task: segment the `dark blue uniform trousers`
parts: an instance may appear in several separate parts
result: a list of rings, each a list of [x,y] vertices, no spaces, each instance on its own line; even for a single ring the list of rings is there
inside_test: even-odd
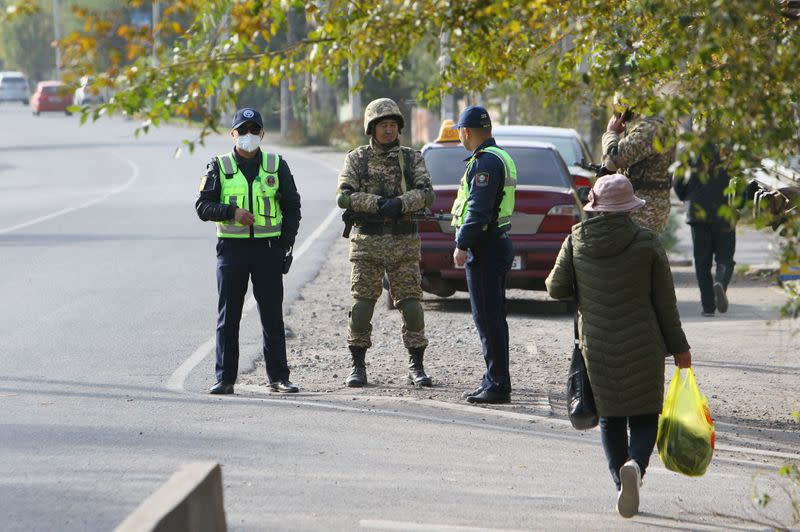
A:
[[[237,380],[239,353],[239,331],[244,301],[247,290],[248,280],[252,280],[253,292],[258,307],[263,333],[263,352],[266,364],[266,371],[269,381],[288,379],[289,373],[286,356],[284,323],[282,310],[283,292],[282,268],[284,253],[277,239],[220,239],[217,245],[217,282],[219,295],[216,337],[216,380],[233,384]]]
[[[504,235],[499,236],[487,236],[479,243],[469,249],[468,257],[465,267],[473,319],[478,330],[482,345],[482,350],[487,368],[481,385],[484,389],[505,393],[511,393],[511,381],[509,371],[509,338],[505,291],[506,276],[513,262],[513,247],[510,239]]]

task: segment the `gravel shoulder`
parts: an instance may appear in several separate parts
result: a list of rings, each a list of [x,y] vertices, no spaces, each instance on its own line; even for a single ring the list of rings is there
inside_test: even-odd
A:
[[[377,303],[373,323],[373,346],[367,353],[369,386],[362,389],[347,388],[343,382],[350,370],[346,326],[350,303],[348,241],[339,239],[330,246],[326,262],[315,279],[305,285],[296,301],[285,311],[288,356],[293,380],[306,393],[324,394],[332,397],[393,396],[462,403],[461,393],[478,385],[484,366],[478,336],[470,314],[467,294],[460,292],[448,299],[426,294],[423,302],[429,346],[424,363],[435,387],[417,390],[405,382],[407,355],[400,338],[401,320],[399,311],[387,309],[385,293]],[[721,441],[745,445],[753,441],[781,450],[799,437],[800,425],[791,422],[791,413],[800,409],[800,322],[779,318],[783,295],[770,278],[737,275],[729,289],[730,308],[727,314],[708,319],[700,316],[699,296],[692,267],[673,266],[673,273],[683,323],[693,354],[695,373],[702,392],[707,395]],[[565,417],[564,390],[572,343],[572,321],[563,304],[549,299],[544,293],[509,290],[510,366],[513,387],[512,404],[487,407],[530,414]],[[240,383],[259,385],[266,392],[263,361],[259,361],[253,371],[241,376]],[[671,379],[673,367],[668,364],[666,379]],[[256,343],[241,347],[261,350]]]

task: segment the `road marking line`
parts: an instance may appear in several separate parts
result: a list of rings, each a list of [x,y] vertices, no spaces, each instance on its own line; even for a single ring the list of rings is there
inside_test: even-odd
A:
[[[480,531],[489,532],[523,532],[516,529],[503,529],[479,527],[437,524],[431,523],[423,523],[370,519],[363,519],[359,521],[359,528],[387,530],[420,531],[436,531],[459,532],[476,532]]]
[[[166,383],[166,389],[177,392],[183,392],[185,381],[191,371],[211,353],[215,349],[216,341],[214,334],[204,342],[175,370]],[[332,210],[321,223],[293,254],[295,259],[299,259],[313,246],[315,242],[335,219],[341,211],[338,207]],[[243,308],[242,319],[246,317],[248,313],[256,307],[256,303],[255,298],[251,295],[246,301]]]
[[[71,206],[49,214],[12,226],[4,228],[0,228],[0,234],[5,234],[37,224],[78,210],[86,208],[103,201],[126,190],[138,179],[140,171],[138,165],[132,161],[126,158],[122,160],[128,163],[131,167],[133,171],[130,178],[126,182],[119,186],[110,190],[101,196],[94,198],[76,206]]]

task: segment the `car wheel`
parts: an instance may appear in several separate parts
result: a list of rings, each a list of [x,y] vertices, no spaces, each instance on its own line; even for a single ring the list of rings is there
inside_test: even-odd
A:
[[[66,110],[64,111],[67,116],[71,116],[73,114],[70,111]]]
[[[25,99],[23,100],[22,101],[23,105],[27,105],[26,106],[29,104],[29,100]]]
[[[32,112],[34,116],[39,116],[40,112],[35,110],[33,111]]]

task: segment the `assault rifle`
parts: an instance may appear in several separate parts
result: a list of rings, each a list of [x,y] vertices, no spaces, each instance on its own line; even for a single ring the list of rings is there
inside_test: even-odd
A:
[[[574,164],[586,170],[590,171],[595,172],[595,177],[598,178],[606,175],[610,175],[614,173],[613,171],[609,170],[606,166],[598,164],[590,163],[583,161]]]
[[[342,220],[344,224],[344,229],[342,235],[343,238],[349,238],[352,227],[355,223],[378,223],[383,224],[390,220],[375,213],[362,213],[349,210],[342,211]],[[412,213],[411,217],[411,221],[446,221],[448,222],[452,220],[452,214],[448,213],[434,213],[429,209],[425,209]]]

